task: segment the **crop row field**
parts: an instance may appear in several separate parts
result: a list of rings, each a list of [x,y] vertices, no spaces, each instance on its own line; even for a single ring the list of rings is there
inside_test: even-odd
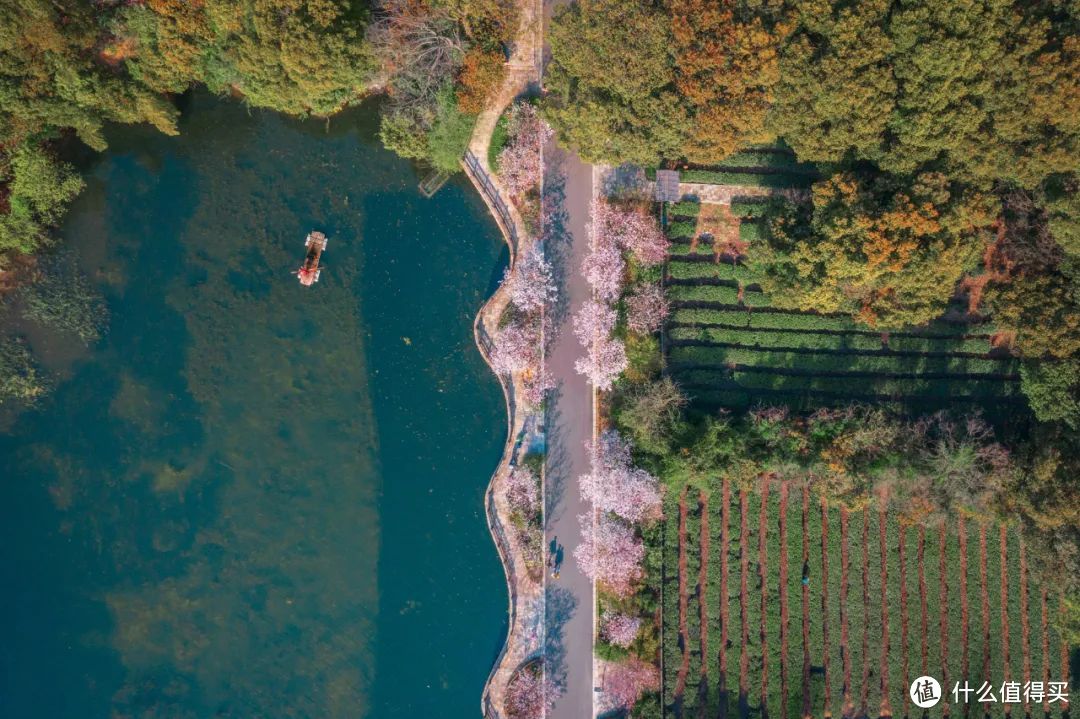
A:
[[[1068,705],[1046,693],[1003,704],[1002,684],[1068,681],[1069,651],[1052,626],[1061,598],[1052,586],[1039,585],[1016,527],[959,518],[936,526],[906,525],[886,506],[851,512],[827,505],[801,483],[764,483],[750,491],[720,480],[709,494],[693,489],[667,499],[664,542],[662,688],[666,716],[678,717],[983,717],[1064,716]],[[925,675],[937,678],[944,690],[942,702],[924,714],[907,697],[912,680]],[[977,691],[987,682],[998,702],[953,702],[953,684],[966,682]]]
[[[994,348],[992,327],[963,316],[904,331],[880,332],[855,323],[847,316],[773,308],[771,297],[764,291],[749,259],[762,235],[761,199],[746,197],[724,207],[723,223],[708,225],[701,218],[717,209],[686,201],[668,206],[666,230],[672,242],[663,280],[673,308],[665,327],[665,358],[667,371],[699,406],[747,407],[760,402],[803,408],[853,400],[898,402],[924,411],[955,403],[982,405],[1001,402],[1023,407],[1017,362],[1007,352]],[[731,247],[742,248],[733,257]]]

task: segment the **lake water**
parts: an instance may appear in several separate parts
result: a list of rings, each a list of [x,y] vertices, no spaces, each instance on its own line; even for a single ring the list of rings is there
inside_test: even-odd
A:
[[[501,391],[472,344],[471,319],[502,273],[504,245],[481,200],[459,176],[430,200],[420,197],[413,168],[379,147],[372,104],[326,121],[296,122],[197,94],[188,100],[179,138],[128,128],[112,132],[109,151],[88,164],[88,188],[74,206],[62,232],[107,298],[112,322],[105,338],[70,364],[70,344],[44,336],[37,343],[64,376],[51,397],[0,435],[0,715],[6,719],[130,717],[475,717],[482,687],[505,633],[506,585],[483,516],[482,494],[506,436]],[[313,228],[329,235],[321,282],[305,289],[289,273],[302,261],[304,236]]]

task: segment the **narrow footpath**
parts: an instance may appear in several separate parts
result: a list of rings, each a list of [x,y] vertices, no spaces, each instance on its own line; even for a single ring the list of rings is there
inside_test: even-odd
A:
[[[584,350],[572,332],[571,317],[592,294],[580,271],[581,263],[588,250],[589,241],[587,229],[592,188],[592,169],[574,154],[566,152],[552,141],[545,150],[545,182],[558,183],[549,191],[562,195],[559,226],[547,247],[555,259],[563,302],[556,320],[561,329],[548,357],[548,367],[558,384],[555,399],[547,414],[548,460],[546,469],[547,505],[546,537],[549,547],[554,540],[562,549],[562,567],[559,579],[548,578],[546,631],[549,665],[555,667],[555,677],[566,689],[547,716],[553,719],[587,719],[593,716],[593,585],[578,569],[572,555],[582,538],[578,518],[590,510],[577,489],[577,478],[590,470],[585,443],[593,434],[592,389],[583,375],[578,374],[573,366]]]

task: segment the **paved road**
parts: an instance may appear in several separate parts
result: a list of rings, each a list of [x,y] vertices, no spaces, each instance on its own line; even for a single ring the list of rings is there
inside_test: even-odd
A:
[[[572,332],[570,317],[590,295],[590,289],[580,272],[581,261],[588,250],[587,224],[591,195],[592,169],[575,156],[559,148],[552,142],[545,150],[547,191],[560,198],[559,209],[549,220],[555,225],[546,252],[554,258],[563,300],[556,317],[560,332],[548,357],[548,366],[559,384],[555,402],[548,412],[547,533],[548,547],[555,539],[562,548],[562,568],[559,580],[548,578],[546,627],[549,664],[557,667],[553,676],[563,682],[566,690],[548,716],[555,719],[590,719],[593,715],[592,641],[593,623],[593,585],[578,569],[571,553],[581,540],[578,516],[586,513],[589,507],[582,501],[577,488],[577,477],[590,469],[584,442],[592,437],[593,413],[591,388],[584,377],[575,371],[574,364],[584,351]]]

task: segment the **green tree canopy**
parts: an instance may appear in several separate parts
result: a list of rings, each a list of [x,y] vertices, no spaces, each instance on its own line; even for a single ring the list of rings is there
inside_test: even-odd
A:
[[[562,140],[578,149],[583,158],[591,161],[655,163],[661,157],[677,154],[686,133],[687,121],[673,87],[674,69],[669,47],[672,41],[670,24],[660,10],[638,0],[599,0],[563,6],[553,19],[549,37],[552,55],[544,81],[549,94],[545,112]]]
[[[908,185],[888,175],[864,176],[843,172],[813,186],[813,210],[798,209],[785,202],[773,214],[765,242],[751,251],[751,262],[764,274],[763,288],[772,294],[774,306],[826,312],[846,312],[875,327],[895,328],[926,323],[942,314],[961,277],[978,259],[992,214],[987,213],[985,198],[952,186],[941,174],[925,173]]]

